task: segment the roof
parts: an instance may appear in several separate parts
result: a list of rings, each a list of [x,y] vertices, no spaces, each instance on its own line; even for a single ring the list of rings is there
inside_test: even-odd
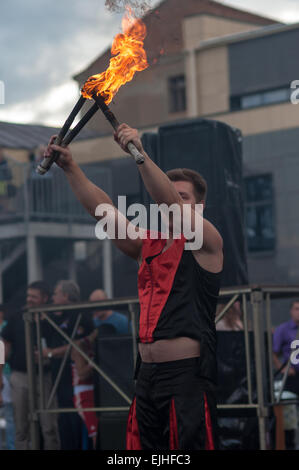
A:
[[[18,149],[26,149],[31,150],[41,144],[46,144],[52,135],[57,134],[61,128],[49,127],[41,125],[21,124],[5,122],[0,122],[0,147]],[[99,137],[100,134],[84,128],[74,140],[84,140]]]
[[[299,29],[299,23],[286,24],[278,24],[265,27],[256,30],[250,31],[241,32],[219,37],[209,39],[201,42],[197,49],[204,49],[214,47],[219,47],[219,45],[229,44],[244,41],[251,40],[256,38],[260,38],[268,36],[282,33]]]
[[[237,9],[212,0],[163,0],[160,4],[146,14],[143,19],[147,28],[147,36],[145,39],[145,48],[150,64],[152,59],[159,56],[161,47],[165,50],[165,55],[176,54],[182,51],[183,47],[182,22],[184,18],[195,15],[210,15],[246,23],[250,23],[260,27],[277,24],[275,20],[268,18],[242,10]],[[72,77],[80,83],[83,83],[90,75],[98,73],[109,65],[110,52],[109,48],[101,54],[84,70]]]

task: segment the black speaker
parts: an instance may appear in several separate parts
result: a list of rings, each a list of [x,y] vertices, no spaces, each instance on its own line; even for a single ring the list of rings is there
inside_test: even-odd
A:
[[[116,335],[112,336],[98,337],[96,341],[96,353],[95,361],[107,376],[132,400],[135,388],[134,377],[133,340],[131,336],[123,336]],[[125,449],[126,430],[128,411],[107,411],[98,413],[99,421],[96,448],[99,450],[118,450]],[[95,372],[94,374],[95,396],[95,407],[124,407],[130,405],[102,376]]]
[[[133,340],[131,336],[122,336],[116,335],[114,336],[98,338],[96,344],[96,362],[106,375],[132,400],[134,392],[134,371],[133,348]],[[128,402],[108,383],[106,379],[96,372],[94,377],[95,389],[95,403],[97,407],[129,406]]]
[[[203,119],[195,119],[172,124],[160,127],[157,134],[149,133],[144,134],[142,138],[145,149],[151,157],[163,171],[175,168],[188,168],[198,171],[206,179],[208,186],[208,192],[204,216],[213,223],[222,235],[224,242],[224,270],[222,278],[222,286],[233,286],[248,284],[244,228],[243,188],[242,171],[242,139],[240,131],[221,122]],[[143,188],[142,194],[144,205],[152,202]]]
[[[127,419],[128,413],[124,412],[106,412],[106,413],[100,413],[99,422],[97,435],[96,450],[126,450],[126,433]]]

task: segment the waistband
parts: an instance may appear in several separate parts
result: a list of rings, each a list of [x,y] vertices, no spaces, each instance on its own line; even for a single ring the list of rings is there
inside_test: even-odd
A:
[[[165,369],[169,369],[181,367],[196,366],[199,364],[200,357],[195,357],[197,358],[190,358],[184,359],[165,362],[143,362],[141,361],[140,367],[143,369],[149,369],[147,370],[157,369],[161,370]]]

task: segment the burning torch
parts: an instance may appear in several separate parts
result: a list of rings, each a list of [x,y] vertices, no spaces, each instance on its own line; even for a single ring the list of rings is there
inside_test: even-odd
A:
[[[123,33],[117,35],[114,39],[111,50],[113,56],[110,60],[109,66],[107,70],[98,75],[94,75],[86,81],[81,91],[81,96],[68,117],[60,131],[54,143],[65,148],[76,136],[97,111],[101,110],[116,132],[119,122],[112,111],[108,106],[119,89],[123,85],[132,79],[136,71],[141,71],[148,67],[146,53],[143,46],[143,42],[146,35],[146,28],[141,19],[136,19],[128,10],[122,21]],[[59,157],[59,152],[54,152],[50,157],[44,157],[43,161],[39,164],[36,170],[41,175],[45,174]],[[87,99],[93,99],[95,102],[91,108],[86,112],[76,126],[70,132],[69,130],[75,118],[83,106]],[[143,164],[144,158],[133,143],[129,142],[127,147],[131,155],[135,160],[137,164]]]

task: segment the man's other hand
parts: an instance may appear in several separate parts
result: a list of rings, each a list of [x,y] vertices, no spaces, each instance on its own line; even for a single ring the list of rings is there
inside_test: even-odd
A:
[[[136,147],[140,153],[144,152],[144,151],[137,129],[132,128],[127,125],[128,124],[122,123],[118,128],[114,135],[114,137],[115,141],[119,144],[123,151],[129,153],[127,146],[129,142],[132,142]]]

